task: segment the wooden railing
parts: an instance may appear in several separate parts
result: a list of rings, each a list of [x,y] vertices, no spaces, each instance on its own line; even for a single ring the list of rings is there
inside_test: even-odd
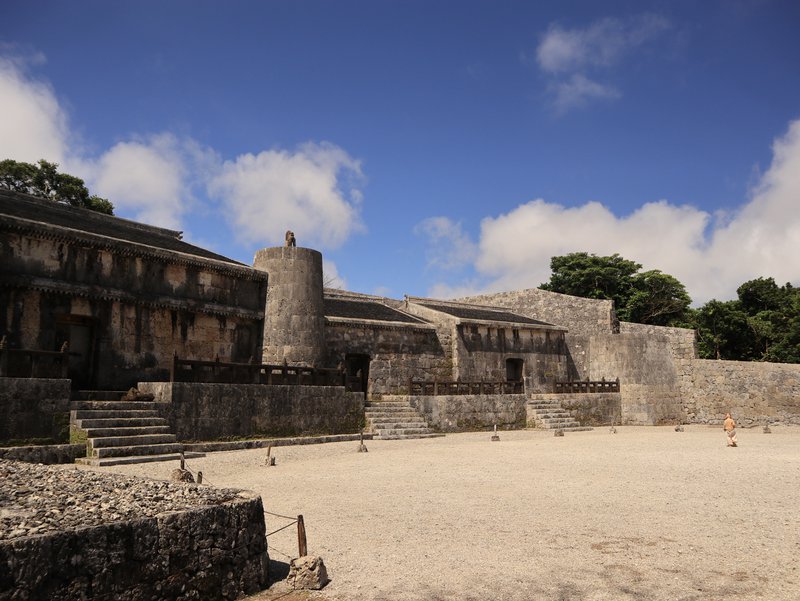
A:
[[[618,377],[616,380],[610,381],[603,379],[600,381],[568,381],[555,383],[555,393],[587,393],[620,392],[620,382]]]
[[[0,341],[0,377],[35,378],[68,378],[69,356],[68,343],[64,342],[61,351],[48,351],[28,349],[13,349],[7,348],[7,342],[5,336]]]
[[[416,381],[412,379],[409,384],[409,394],[414,395],[478,395],[501,394],[524,394],[524,382],[518,381],[470,382],[448,381]]]
[[[177,382],[253,384],[280,385],[343,386],[348,385],[344,370],[321,368],[311,368],[299,366],[222,362],[218,358],[212,361],[191,359],[182,359],[174,354],[170,374],[170,381]]]

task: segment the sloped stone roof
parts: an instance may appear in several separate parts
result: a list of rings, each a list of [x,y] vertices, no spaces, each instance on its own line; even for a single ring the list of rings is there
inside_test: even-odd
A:
[[[496,309],[471,305],[464,305],[453,303],[441,303],[420,299],[410,299],[411,301],[427,308],[447,314],[461,319],[479,321],[491,321],[522,324],[520,325],[527,325],[552,326],[552,324],[517,314],[507,310],[501,309]]]
[[[372,300],[356,300],[340,298],[333,298],[325,297],[324,302],[324,313],[326,317],[332,317],[397,322],[413,324],[425,324],[425,321],[392,308],[378,301]]]
[[[59,203],[7,190],[0,189],[0,219],[5,216],[69,229],[156,248],[239,265],[243,264],[231,259],[181,240],[181,232],[139,223],[133,221]]]

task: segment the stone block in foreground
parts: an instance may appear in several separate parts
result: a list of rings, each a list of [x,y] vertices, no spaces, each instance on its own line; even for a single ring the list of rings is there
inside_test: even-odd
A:
[[[233,599],[266,588],[269,559],[267,553],[263,507],[260,497],[251,493],[67,469],[0,461],[0,478],[3,482],[0,506],[0,601],[27,599],[92,600],[97,599],[134,600],[167,599]]]

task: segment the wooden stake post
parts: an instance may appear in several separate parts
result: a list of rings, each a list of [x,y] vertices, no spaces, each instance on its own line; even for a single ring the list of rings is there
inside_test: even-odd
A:
[[[303,515],[298,515],[297,519],[298,537],[298,549],[299,557],[303,557],[307,555],[307,546],[306,533],[304,523]]]

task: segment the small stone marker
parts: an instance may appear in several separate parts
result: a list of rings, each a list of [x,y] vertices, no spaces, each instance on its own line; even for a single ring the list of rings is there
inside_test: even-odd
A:
[[[358,452],[361,453],[365,453],[369,451],[364,443],[363,436],[363,431],[361,431],[360,434],[360,443],[358,448]]]
[[[494,432],[492,438],[491,436],[491,441],[499,441],[500,439],[497,433],[497,427],[495,423],[494,428]]]
[[[203,477],[203,473],[202,471],[198,471],[197,476],[197,481],[196,479],[197,484],[202,484]]]
[[[170,478],[171,480],[180,482],[193,483],[195,482],[194,478],[188,470],[180,468],[177,468],[172,471]]]
[[[317,556],[303,556],[291,560],[289,574],[287,580],[294,590],[319,590],[325,586],[329,580],[325,566],[321,557]]]
[[[554,436],[557,437],[563,437],[564,435],[564,430],[562,429],[557,429],[556,431],[555,429]]]
[[[766,434],[770,434],[771,432],[771,430],[769,426],[769,422],[767,422],[765,426],[763,428],[763,433]]]
[[[616,434],[617,432],[617,430],[614,424],[612,423],[610,430],[611,435],[612,434]]]
[[[680,423],[676,425],[674,430],[677,432],[684,432],[684,428],[682,424],[681,425]]]
[[[271,444],[268,448],[267,455],[265,463],[267,467],[276,465],[276,458],[272,456],[271,455],[271,451],[272,447]]]

